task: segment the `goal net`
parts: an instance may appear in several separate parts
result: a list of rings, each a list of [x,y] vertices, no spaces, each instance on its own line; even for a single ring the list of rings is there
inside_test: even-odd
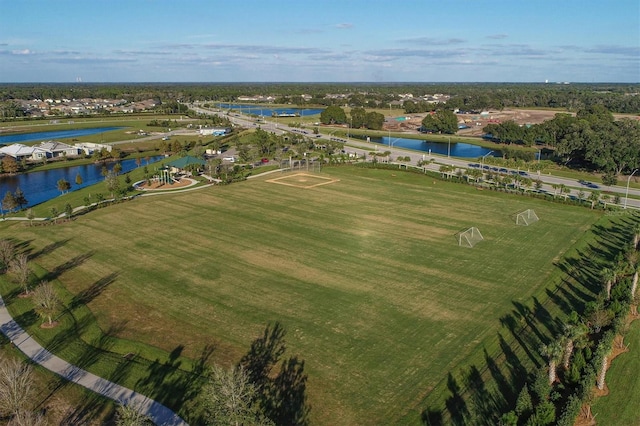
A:
[[[526,211],[521,212],[516,215],[516,224],[518,225],[522,225],[527,226],[534,223],[538,221],[539,219],[534,210],[530,209],[524,210]]]
[[[477,227],[472,227],[458,234],[458,242],[459,246],[471,248],[475,246],[476,244],[484,239]]]

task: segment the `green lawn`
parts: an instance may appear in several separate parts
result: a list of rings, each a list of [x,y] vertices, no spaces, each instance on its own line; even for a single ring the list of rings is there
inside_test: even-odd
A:
[[[92,296],[83,300],[102,330],[110,330],[105,350],[116,354],[103,371],[143,390],[156,383],[152,360],[159,359],[158,365],[183,363],[186,371],[194,370],[185,357],[197,359],[207,343],[215,347],[211,360],[226,365],[236,362],[268,322],[279,321],[288,329],[287,342],[290,352],[305,359],[313,424],[418,424],[423,409],[442,403],[453,386],[446,376],[485,358],[483,350],[492,355],[499,346],[498,333],[508,334],[500,322],[533,300],[546,307],[547,289],[557,284],[561,257],[601,216],[589,210],[434,180],[418,174],[344,167],[324,169],[322,175],[337,181],[309,188],[318,179],[294,175],[275,184],[267,181],[285,174],[267,176],[240,183],[169,196],[143,198],[99,210],[57,226],[28,227],[23,224],[0,224],[3,237],[11,237],[33,250],[35,263],[45,271],[51,271],[68,292],[67,300],[83,292]],[[457,247],[455,233],[472,226],[478,227],[486,239],[472,249]],[[132,346],[149,360],[130,370],[118,370],[119,355]],[[529,227],[516,226],[511,215],[528,208],[534,208],[541,221]],[[100,339],[88,313],[78,331],[91,346]],[[518,353],[507,360],[506,368],[516,361],[526,367],[538,361],[535,356],[522,356],[522,349],[513,349]],[[551,317],[563,313],[562,305],[548,307]],[[539,334],[548,335],[554,328],[548,324]],[[155,347],[175,355],[162,357]],[[7,303],[16,305],[23,303],[14,297]],[[86,346],[78,352],[93,356]],[[489,366],[493,379],[503,386]],[[33,332],[44,334],[32,325]]]
[[[592,408],[592,412],[599,424],[604,425],[629,426],[637,426],[640,422],[640,414],[637,403],[640,399],[640,380],[637,373],[640,368],[640,359],[637,352],[640,345],[640,321],[634,321],[631,325],[630,330],[625,337],[625,343],[630,347],[630,352],[624,353],[614,359],[606,375],[606,382],[609,394],[596,400]]]

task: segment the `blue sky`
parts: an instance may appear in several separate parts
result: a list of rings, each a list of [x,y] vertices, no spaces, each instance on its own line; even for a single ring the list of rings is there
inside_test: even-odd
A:
[[[438,0],[228,0],[0,0],[0,82],[139,82],[355,82],[559,82],[640,82],[640,0]]]

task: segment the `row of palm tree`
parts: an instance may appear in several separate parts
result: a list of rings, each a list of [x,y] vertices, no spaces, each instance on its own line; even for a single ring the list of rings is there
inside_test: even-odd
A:
[[[473,169],[458,168],[452,165],[442,165],[439,170],[443,178],[449,179],[455,176],[461,179],[464,178],[469,182],[472,180],[477,183],[481,180],[507,188],[511,186],[516,189],[521,190],[527,190],[534,186],[536,190],[540,190],[542,186],[542,181],[538,180],[534,180],[528,177],[517,174],[508,174],[490,171],[484,171],[480,169]]]
[[[587,342],[587,337],[589,333],[589,329],[585,324],[581,323],[575,324],[568,323],[563,325],[563,334],[549,343],[541,346],[540,351],[543,356],[548,359],[548,370],[549,384],[551,385],[556,381],[557,375],[557,366],[561,361],[564,370],[568,370],[570,366],[571,358],[576,347],[584,347]]]
[[[563,328],[563,333],[540,347],[540,354],[547,359],[548,377],[549,385],[553,386],[558,379],[557,372],[560,363],[565,371],[569,370],[572,360],[572,356],[576,348],[585,348],[596,339],[598,339],[602,329],[612,321],[613,314],[605,309],[598,309],[584,322],[565,324]],[[607,303],[611,303],[612,291],[625,278],[631,277],[630,295],[623,297],[631,299],[631,314],[637,316],[638,295],[637,294],[638,276],[640,272],[640,224],[636,224],[633,231],[632,239],[624,256],[619,256],[616,262],[609,266],[602,269],[600,275],[602,287],[602,297]],[[608,330],[600,339],[600,344],[598,344],[596,358],[599,363],[595,377],[595,384],[598,389],[604,389],[607,368],[609,364],[612,347],[612,332]],[[619,326],[614,326],[611,331],[618,333],[622,331]],[[586,412],[590,412],[589,408]]]

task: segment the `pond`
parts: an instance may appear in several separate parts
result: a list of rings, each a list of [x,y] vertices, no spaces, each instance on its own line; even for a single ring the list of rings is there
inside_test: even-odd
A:
[[[108,170],[112,170],[116,162],[112,163],[102,164],[95,163],[27,173],[0,177],[0,202],[7,191],[15,192],[18,187],[22,190],[28,202],[27,207],[33,206],[55,198],[61,195],[57,187],[58,180],[64,179],[71,183],[71,192],[94,184],[104,180],[102,173],[102,168],[105,164]],[[131,171],[137,167],[135,159],[127,159],[119,162],[122,168],[121,174]],[[147,160],[142,158],[140,168],[161,160],[164,156],[153,156]],[[76,185],[76,175],[81,175],[82,184]],[[153,171],[152,166],[148,170]],[[57,207],[60,211],[62,206]]]
[[[320,114],[325,109],[317,108],[273,108],[265,106],[227,103],[218,103],[217,106],[221,109],[229,109],[238,110],[245,114],[250,114],[267,117],[270,117],[275,114],[278,115],[282,114],[304,116],[308,116]]]
[[[370,141],[371,143],[403,148],[454,157],[472,159],[476,159],[486,155],[497,157],[502,157],[502,152],[476,145],[458,142],[440,142],[418,139],[379,137],[353,136],[352,137]]]

